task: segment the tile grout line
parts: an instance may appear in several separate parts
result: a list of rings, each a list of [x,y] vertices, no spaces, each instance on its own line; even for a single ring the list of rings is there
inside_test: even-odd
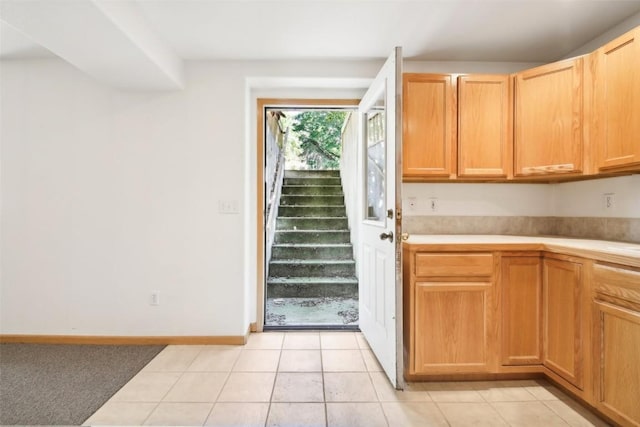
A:
[[[390,426],[391,424],[388,416],[384,409],[383,403],[378,392],[378,390],[375,386],[373,379],[373,371],[370,371],[365,360],[365,367],[366,369],[377,399],[377,404],[382,413],[385,422],[387,426]],[[367,341],[367,348],[363,348],[356,333],[356,340],[359,348],[361,352],[361,355],[364,361],[364,350],[370,350],[370,348]],[[362,334],[362,339],[366,340]],[[376,358],[375,362],[379,364]]]
[[[213,411],[219,401],[219,399],[233,372],[233,369],[238,361],[243,350],[245,345],[243,344],[240,348],[236,357],[234,361],[231,365],[228,372],[224,372],[227,374],[225,380],[222,385],[211,408],[203,425],[207,422]],[[194,361],[195,363],[195,358]]]
[[[207,415],[203,424],[203,425],[206,424],[218,402],[218,400],[231,375],[231,371],[227,372],[226,371],[226,376],[220,389],[216,396],[212,406]]]
[[[144,419],[142,423],[144,425],[157,409],[164,399],[170,392],[184,375],[185,371],[146,371],[149,373],[180,372],[180,374],[176,380],[168,389],[158,402],[147,402],[150,403],[155,403],[154,407]],[[164,350],[157,355],[142,368],[138,373],[139,374],[161,354],[165,352],[171,346],[167,346]],[[188,368],[202,351],[202,347],[194,357],[190,364],[186,367]],[[131,380],[124,385],[128,385]],[[130,403],[136,403],[135,401]],[[119,391],[122,390],[123,386]]]
[[[189,372],[189,368],[194,364],[196,359],[201,355],[205,348],[205,347],[200,345],[199,350],[193,359],[188,365],[182,373],[178,379],[165,395],[160,402],[149,415],[145,421],[145,423],[148,419],[155,411],[164,400],[179,381],[183,378],[185,374]],[[211,407],[208,413],[203,422],[203,426],[208,419],[209,415],[215,405],[215,401],[211,406]],[[220,393],[221,391],[223,389],[220,389]],[[216,398],[217,401],[217,395]],[[227,377],[228,379],[228,374]],[[226,378],[225,381],[226,383]],[[208,403],[210,402],[205,402]]]
[[[572,410],[582,418],[586,420],[591,423],[591,421],[587,419],[587,417],[579,412],[579,411],[573,408],[562,400],[559,399],[557,400],[540,401],[541,403],[559,417],[566,423],[570,425],[571,425],[571,423],[557,411],[547,404],[547,402],[560,402]],[[587,409],[584,409],[589,412],[590,415],[592,415],[596,416],[598,420],[602,420],[598,416],[592,413]]]
[[[280,344],[280,348],[279,352],[278,363],[277,362],[271,393],[269,397],[267,413],[265,419],[264,423],[265,427],[267,426],[272,407],[274,393],[277,380],[278,380],[279,368],[282,356],[282,351],[284,346],[285,332],[282,335],[282,340]]]
[[[376,395],[377,403],[383,415],[386,425],[389,426],[391,425],[388,417],[387,414],[384,409],[383,403],[380,398],[378,391],[373,382],[372,372],[368,371],[367,372],[368,376],[374,391],[375,395]]]
[[[319,342],[320,364],[320,369],[322,377],[323,398],[323,402],[325,418],[325,426],[328,426],[328,411],[326,395],[325,378],[324,365],[322,343],[322,335],[323,334],[319,333]]]
[[[171,385],[165,393],[156,404],[154,408],[148,415],[141,424],[144,425],[148,420],[158,408],[161,403],[162,403],[164,398],[166,397],[179,381],[182,377],[184,373],[183,371],[178,377],[175,382]]]

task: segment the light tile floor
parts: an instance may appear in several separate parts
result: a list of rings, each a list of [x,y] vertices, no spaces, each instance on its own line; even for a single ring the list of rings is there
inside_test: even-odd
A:
[[[392,388],[362,335],[355,332],[271,332],[251,335],[246,346],[168,346],[88,420],[85,425],[302,426],[374,427],[379,426],[602,426],[607,425],[556,388],[544,381],[452,382],[411,383],[403,393]]]

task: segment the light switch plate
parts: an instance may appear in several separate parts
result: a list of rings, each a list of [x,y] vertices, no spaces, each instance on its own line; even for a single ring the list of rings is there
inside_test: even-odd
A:
[[[222,214],[236,214],[239,212],[238,207],[238,201],[236,200],[219,200],[218,203],[218,212]]]

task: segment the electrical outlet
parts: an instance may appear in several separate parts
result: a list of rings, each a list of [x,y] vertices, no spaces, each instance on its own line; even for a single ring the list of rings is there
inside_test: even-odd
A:
[[[429,198],[429,211],[432,212],[437,212],[439,208],[439,205],[438,198],[432,197],[433,198]]]
[[[151,295],[150,296],[150,305],[155,306],[161,305],[160,304],[160,295],[159,291],[152,291]]]
[[[603,196],[603,204],[604,210],[609,211],[613,211],[615,208],[615,193],[604,193]]]

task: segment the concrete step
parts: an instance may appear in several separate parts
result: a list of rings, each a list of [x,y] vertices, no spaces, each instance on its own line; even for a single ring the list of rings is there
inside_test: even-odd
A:
[[[340,177],[340,170],[285,170],[284,178],[296,178],[319,177]]]
[[[357,297],[329,297],[285,298],[266,298],[265,326],[302,326],[310,328],[332,326],[358,326],[359,314],[359,302]]]
[[[276,230],[348,230],[348,222],[347,217],[278,217],[276,220]]]
[[[315,206],[311,205],[307,206],[302,205],[294,206],[284,206],[280,205],[278,209],[278,215],[284,217],[342,217],[346,216],[346,211],[345,206],[320,206],[322,205]]]
[[[295,195],[283,194],[280,199],[280,206],[305,205],[312,205],[316,206],[321,205],[328,205],[339,206],[344,205],[344,195]]]
[[[350,232],[346,230],[277,230],[274,237],[274,241],[276,244],[299,243],[350,243]]]
[[[336,306],[339,313],[347,313],[349,318],[357,319],[358,280],[355,276],[355,265],[339,171],[296,171],[286,170],[276,222],[276,228],[269,266],[269,277],[267,281],[267,300],[272,304],[271,313],[274,321],[293,313],[278,314],[277,309],[286,301],[298,300],[298,306],[292,309],[297,315],[308,310],[315,314],[318,310],[318,301],[325,300]],[[356,301],[356,311],[344,309],[336,302],[342,299]],[[301,319],[305,322],[310,321],[306,313]]]
[[[342,195],[342,185],[283,185],[282,190],[282,195]]]
[[[272,260],[269,265],[269,277],[355,277],[355,261],[351,260]]]
[[[298,178],[284,178],[284,185],[341,185],[341,178],[337,177],[303,177]]]
[[[352,297],[357,298],[358,292],[358,280],[354,277],[321,278],[315,277],[297,277],[293,278],[269,278],[267,282],[267,298],[292,298],[299,297],[303,298],[324,297]]]
[[[272,246],[272,260],[301,259],[320,259],[353,260],[353,248],[351,244],[276,244]]]

